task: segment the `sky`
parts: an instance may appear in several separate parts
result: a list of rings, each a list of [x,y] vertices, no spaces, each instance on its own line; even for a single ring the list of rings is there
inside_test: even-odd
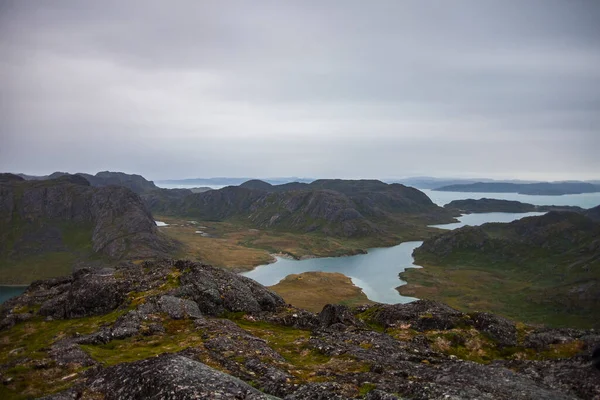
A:
[[[124,1],[0,0],[0,171],[46,174],[56,171],[92,173],[107,170],[141,174],[153,180],[221,176],[241,177],[396,178],[411,176],[477,177],[552,180],[600,179],[600,0],[455,0],[451,1],[415,0],[241,1],[228,0]]]

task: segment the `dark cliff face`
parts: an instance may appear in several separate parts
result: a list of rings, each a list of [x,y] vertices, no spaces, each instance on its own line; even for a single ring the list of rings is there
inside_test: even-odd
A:
[[[213,267],[192,262],[165,260],[118,266],[100,271],[83,269],[68,277],[35,282],[24,294],[0,306],[0,369],[3,394],[10,396],[26,392],[31,398],[53,393],[47,399],[86,398],[125,399],[167,398],[172,399],[202,398],[285,399],[420,399],[592,399],[600,394],[600,372],[591,366],[593,349],[600,343],[600,336],[591,330],[533,328],[487,313],[464,314],[444,304],[422,300],[407,304],[362,306],[354,309],[341,305],[326,305],[318,315],[286,305],[279,296],[250,279]]]
[[[40,255],[46,252],[78,252],[77,256],[90,255],[85,253],[97,253],[109,259],[140,258],[163,256],[173,249],[173,244],[159,234],[152,217],[138,195],[123,187],[113,186],[96,188],[90,186],[89,182],[82,177],[68,174],[55,180],[0,183],[0,227],[1,243],[0,254],[7,265],[11,264],[10,260],[17,260],[32,255]]]
[[[422,224],[452,222],[451,212],[437,206],[423,193],[416,189],[397,184],[389,185],[379,181],[319,180],[309,184],[300,184],[273,185],[260,181],[249,181],[239,187],[231,186],[218,190],[188,195],[168,192],[154,192],[143,195],[146,204],[154,211],[169,214],[216,221],[235,219],[249,223],[258,228],[268,228],[302,232],[321,232],[328,235],[344,237],[360,237],[380,233],[388,229],[408,223],[418,223]]]

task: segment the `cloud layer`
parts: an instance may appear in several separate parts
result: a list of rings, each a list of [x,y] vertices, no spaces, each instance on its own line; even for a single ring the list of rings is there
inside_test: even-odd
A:
[[[93,172],[106,169],[140,173],[152,179],[221,176],[401,177],[413,175],[502,177],[549,179],[600,179],[600,3],[593,1],[378,1],[126,1],[83,2],[79,1],[13,1],[0,2],[0,170],[43,174],[57,170]]]

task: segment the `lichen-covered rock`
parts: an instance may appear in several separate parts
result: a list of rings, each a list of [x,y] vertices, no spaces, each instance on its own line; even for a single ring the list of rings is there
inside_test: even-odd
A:
[[[354,326],[358,325],[358,322],[348,307],[344,305],[326,304],[323,309],[318,315],[319,321],[322,327],[329,327],[335,324],[340,324],[348,326]]]
[[[343,387],[339,383],[331,382],[325,383],[311,383],[303,386],[292,394],[285,397],[285,400],[349,400],[349,397],[342,395]]]
[[[104,271],[94,271],[83,269],[78,271],[73,275],[73,279],[70,284],[62,287],[65,290],[43,303],[40,309],[40,315],[51,316],[55,318],[74,318],[107,313],[115,309],[125,301],[126,293],[112,273],[101,273]]]
[[[196,318],[202,317],[198,304],[193,301],[187,299],[183,299],[172,296],[165,295],[160,297],[157,302],[158,309],[167,314],[173,319]]]
[[[387,327],[394,326],[398,324],[409,324],[414,329],[419,331],[451,329],[466,324],[470,324],[469,318],[464,318],[464,314],[442,303],[429,300],[419,300],[406,304],[400,304],[380,306],[373,316],[375,322]]]
[[[42,303],[37,314],[57,319],[85,317],[105,314],[117,309],[128,307],[131,293],[145,293],[163,287],[168,287],[161,293],[147,297],[145,304],[140,305],[138,310],[141,314],[164,313],[175,319],[192,318],[199,318],[203,315],[219,315],[226,311],[256,314],[276,311],[285,306],[284,300],[278,295],[252,280],[224,270],[195,262],[162,260],[145,262],[141,265],[124,264],[115,269],[83,269],[76,271],[71,277],[34,282],[24,294],[0,306],[0,329],[10,328],[14,323],[30,317],[26,314],[16,315],[11,310]],[[134,318],[140,319],[140,315],[132,314],[126,319],[130,322],[128,328],[124,324],[116,329],[135,331]],[[118,336],[128,336],[127,332],[120,333],[114,332]],[[171,285],[163,286],[171,280]]]
[[[88,395],[94,394],[106,400],[135,400],[158,399],[180,400],[197,399],[228,399],[267,400],[269,397],[240,380],[210,367],[202,363],[180,355],[172,354],[164,354],[157,357],[131,363],[122,364],[105,369],[87,381],[84,385]]]
[[[210,315],[217,315],[225,311],[239,312],[241,311],[255,314],[264,311],[275,311],[280,307],[285,306],[285,301],[278,295],[251,279],[217,268],[191,262],[179,261],[174,265],[181,270],[186,271],[180,278],[181,286],[170,294],[177,297],[188,297],[197,303],[201,312]]]
[[[486,333],[496,341],[501,346],[517,346],[517,331],[514,323],[502,317],[492,314],[480,312],[481,313],[472,313],[470,316],[475,328],[480,331]]]

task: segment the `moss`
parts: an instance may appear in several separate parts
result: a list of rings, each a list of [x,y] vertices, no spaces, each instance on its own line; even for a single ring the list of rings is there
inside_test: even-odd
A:
[[[386,331],[383,325],[376,321],[376,317],[381,310],[381,307],[373,306],[362,312],[355,315],[358,319],[362,321],[370,328],[375,331],[382,332]]]
[[[375,389],[376,389],[376,385],[375,385],[371,383],[364,383],[359,389],[359,395],[362,396],[366,396],[367,394]]]
[[[101,326],[113,323],[120,316],[128,310],[116,310],[107,315],[66,320],[45,321],[42,317],[36,317],[28,321],[17,324],[10,329],[0,333],[0,364],[6,364],[18,360],[29,359],[30,361],[2,372],[5,377],[11,378],[13,382],[6,386],[0,385],[0,399],[11,399],[32,398],[66,389],[77,379],[77,374],[85,369],[78,366],[56,367],[53,362],[48,362],[49,358],[48,351],[51,345],[61,339],[79,334],[88,334],[98,330]],[[47,365],[43,368],[39,368],[34,364],[39,361],[43,361]]]

